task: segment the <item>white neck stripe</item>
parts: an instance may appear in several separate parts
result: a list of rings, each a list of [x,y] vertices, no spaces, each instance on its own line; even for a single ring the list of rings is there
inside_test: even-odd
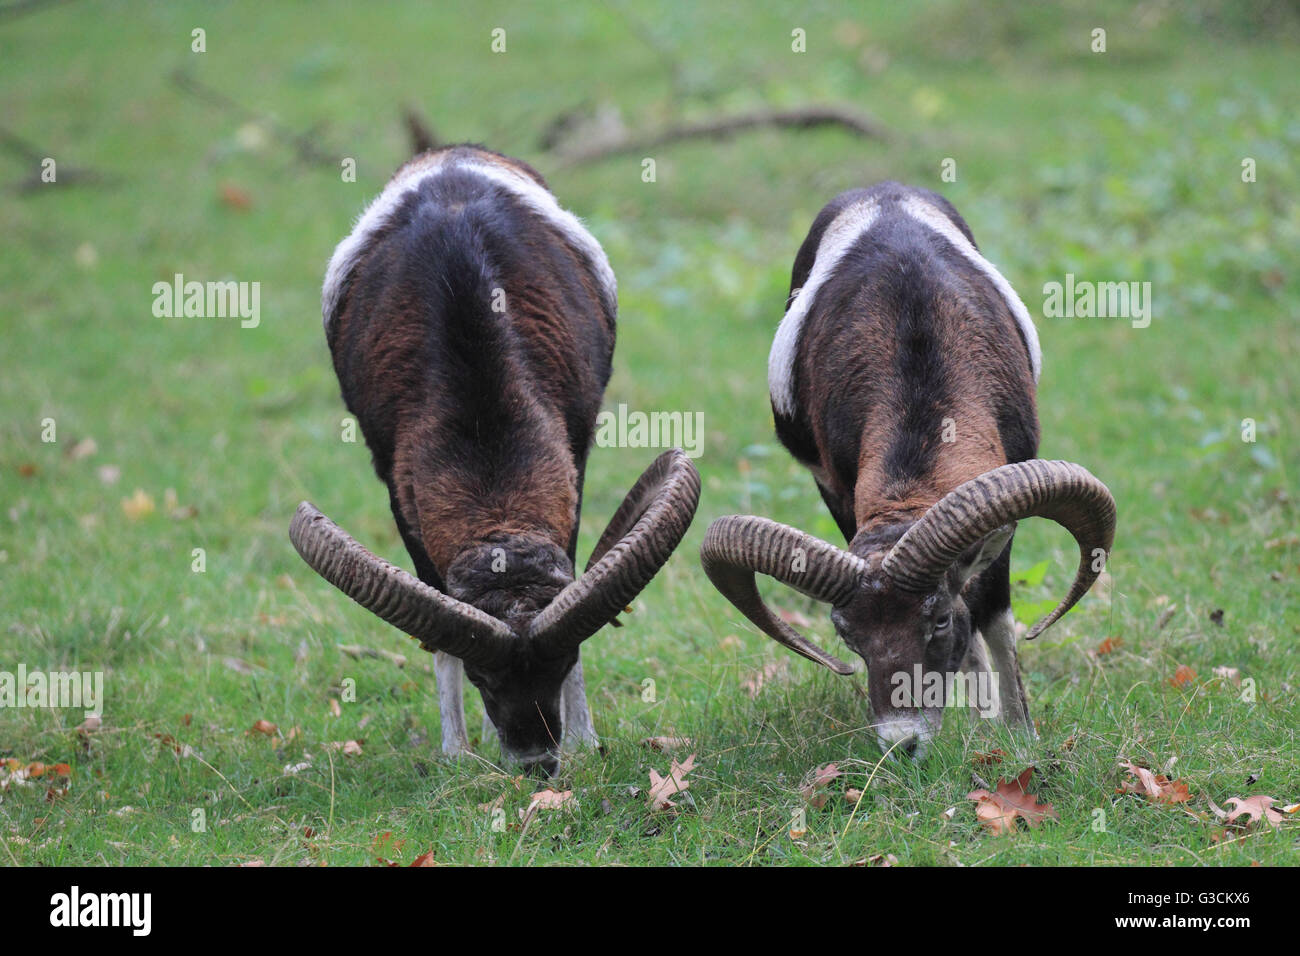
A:
[[[881,208],[877,199],[867,199],[847,206],[827,227],[819,244],[813,267],[803,287],[795,291],[792,302],[777,330],[769,356],[768,377],[770,397],[777,411],[787,416],[795,414],[794,369],[802,327],[820,289],[835,271],[843,257],[879,219]],[[947,215],[933,205],[915,196],[908,196],[898,204],[908,216],[940,235],[993,283],[1017,321],[1027,346],[1033,376],[1036,383],[1041,375],[1041,350],[1035,326],[1025,306],[1010,284],[990,262],[984,258]]]
[[[991,281],[1006,303],[1021,329],[1028,351],[1034,382],[1038,382],[1041,373],[1042,355],[1035,325],[1022,301],[1005,277],[978,251],[947,215],[931,204],[915,196],[909,196],[902,203],[902,208],[914,219],[941,235],[973,265]]]
[[[820,288],[833,273],[842,258],[872,226],[879,216],[880,206],[875,199],[867,199],[847,206],[827,227],[819,243],[813,266],[804,285],[794,293],[793,300],[777,330],[769,356],[768,379],[771,400],[780,413],[788,416],[794,414],[794,367],[802,326]]]

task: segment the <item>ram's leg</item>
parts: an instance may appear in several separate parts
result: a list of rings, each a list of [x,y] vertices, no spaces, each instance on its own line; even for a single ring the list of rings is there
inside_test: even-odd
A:
[[[484,749],[491,740],[499,740],[499,735],[494,724],[485,707],[482,720],[481,739]]]
[[[461,756],[469,751],[463,704],[463,665],[459,659],[440,651],[435,653],[434,667],[437,685],[441,721],[442,751],[446,756]]]
[[[582,747],[599,747],[599,741],[594,728],[586,697],[582,663],[580,656],[563,683],[561,697],[563,728],[562,748],[567,751],[572,751]]]
[[[1011,610],[1007,608],[990,620],[983,629],[983,637],[988,649],[989,663],[996,678],[1000,697],[1002,717],[1008,724],[1027,730],[1036,737],[1019,669],[1014,620]]]
[[[1000,709],[990,714],[989,702],[983,699],[982,691],[989,686],[992,673],[987,644],[979,630],[974,629],[966,655],[960,666],[960,674],[964,679],[967,696],[968,711],[972,719],[1001,717],[1000,708],[1000,698],[992,702],[993,706]]]

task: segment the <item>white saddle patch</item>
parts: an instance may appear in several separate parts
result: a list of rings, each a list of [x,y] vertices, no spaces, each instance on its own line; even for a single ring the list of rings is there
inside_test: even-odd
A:
[[[791,303],[777,330],[769,356],[768,377],[770,397],[777,411],[788,416],[795,412],[794,369],[802,326],[820,288],[835,271],[843,257],[879,219],[881,209],[878,201],[870,199],[847,206],[827,227],[819,244],[813,267],[803,287],[795,292]],[[915,196],[909,196],[896,204],[910,217],[943,237],[990,281],[1006,302],[1021,329],[1028,351],[1034,381],[1040,380],[1042,356],[1036,328],[1024,304],[1005,277],[981,254],[942,210]]]
[[[820,288],[833,273],[843,256],[876,221],[880,211],[880,204],[872,198],[849,205],[832,221],[823,233],[812,268],[804,285],[796,293],[777,330],[769,356],[768,378],[771,401],[780,413],[788,416],[794,414],[794,366],[802,326]]]
[[[916,196],[908,196],[901,204],[902,208],[914,219],[941,235],[990,280],[1001,295],[1018,323],[1028,349],[1034,381],[1038,382],[1041,372],[1042,356],[1036,328],[1024,304],[1005,277],[982,255],[943,211]]]
[[[564,235],[565,239],[587,259],[599,278],[606,307],[612,315],[616,310],[617,292],[616,280],[603,249],[575,215],[560,207],[553,194],[526,175],[509,168],[475,160],[471,154],[436,153],[408,164],[392,179],[381,193],[360,215],[351,233],[338,244],[328,265],[322,290],[322,315],[326,327],[337,307],[344,283],[373,235],[382,229],[405,200],[423,181],[452,169],[472,172],[508,189],[535,214],[543,218]]]

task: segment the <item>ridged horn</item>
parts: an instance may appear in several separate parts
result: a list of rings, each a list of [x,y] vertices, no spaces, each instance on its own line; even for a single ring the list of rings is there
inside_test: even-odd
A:
[[[840,674],[853,673],[850,666],[810,641],[773,614],[760,597],[755,580],[756,572],[773,578],[810,597],[835,606],[847,603],[866,565],[857,556],[791,527],[761,517],[737,515],[719,518],[710,525],[701,548],[701,562],[713,585],[764,633],[791,650]]]
[[[700,477],[683,450],[672,449],[661,454],[634,484],[601,536],[583,575],[559,593],[533,620],[529,637],[544,651],[559,654],[575,647],[610,621],[650,582],[680,542],[694,517],[700,491]]]
[[[299,505],[288,531],[292,542],[305,562],[348,597],[400,630],[417,638],[428,651],[443,651],[470,664],[489,666],[507,659],[518,640],[507,625],[472,606],[448,596],[369,552],[314,506],[304,501]]]
[[[1067,461],[1033,460],[1002,466],[960,485],[937,502],[900,539],[883,561],[883,569],[901,588],[920,593],[930,591],[965,550],[1001,525],[1034,516],[1052,519],[1071,532],[1080,546],[1081,558],[1072,587],[1058,606],[1029,630],[1026,640],[1035,638],[1067,612],[1089,589],[1104,567],[1113,543],[1116,520],[1116,505],[1107,487],[1082,466]]]

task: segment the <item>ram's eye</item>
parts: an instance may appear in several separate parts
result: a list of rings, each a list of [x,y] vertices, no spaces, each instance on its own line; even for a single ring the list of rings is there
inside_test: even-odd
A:
[[[935,621],[935,630],[945,630],[951,626],[952,620],[952,616],[950,612],[942,615]]]

